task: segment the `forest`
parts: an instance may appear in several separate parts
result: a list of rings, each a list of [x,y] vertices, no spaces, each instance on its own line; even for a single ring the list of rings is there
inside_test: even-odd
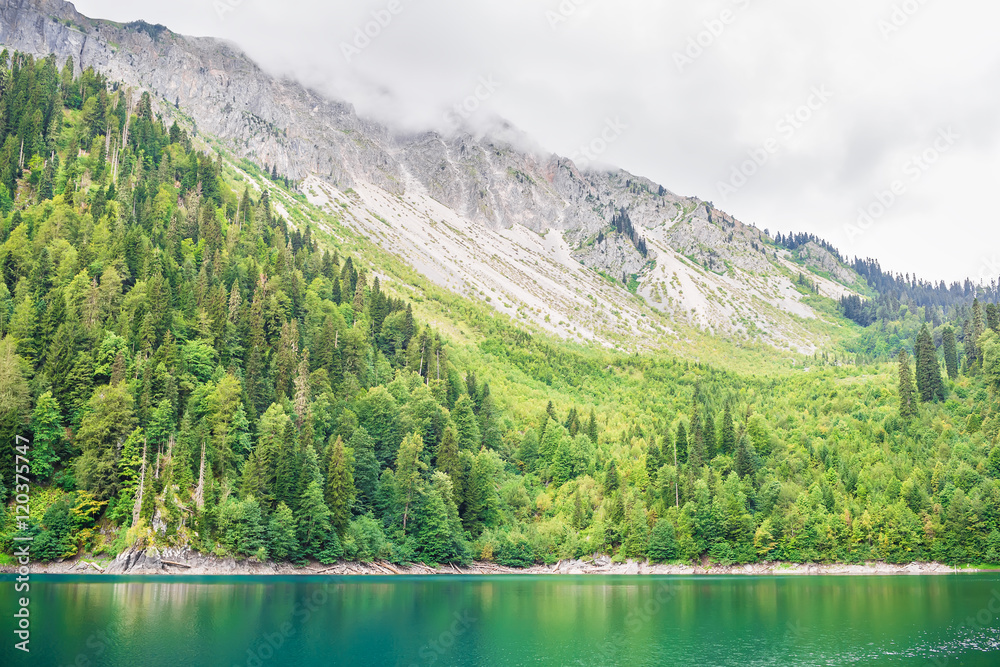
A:
[[[247,559],[330,563],[341,560],[441,563],[490,561],[514,567],[608,554],[620,561],[747,563],[762,561],[1000,563],[1000,319],[995,292],[953,294],[943,286],[894,282],[869,266],[870,298],[846,301],[839,351],[857,364],[804,359],[809,369],[763,368],[753,374],[661,353],[636,355],[573,346],[521,330],[471,301],[421,302],[407,298],[392,268],[345,248],[302,216],[284,216],[271,194],[288,183],[275,170],[260,184],[164,114],[171,104],[125,88],[89,69],[4,51],[0,59],[0,559],[11,560],[16,537],[32,537],[32,557],[48,561],[84,554],[112,557],[130,546],[187,546],[203,553]],[[30,519],[17,519],[15,498],[24,491],[32,498]],[[619,234],[635,235],[625,211],[613,221]],[[472,331],[470,340],[449,334],[457,321]],[[30,459],[30,484],[22,483],[20,456]]]

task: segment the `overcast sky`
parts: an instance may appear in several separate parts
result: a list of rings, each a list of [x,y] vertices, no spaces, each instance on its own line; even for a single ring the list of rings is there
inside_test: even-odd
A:
[[[704,198],[744,221],[774,231],[810,231],[829,240],[848,256],[874,256],[885,268],[937,280],[1000,277],[1000,228],[993,202],[1000,170],[1000,41],[995,36],[1000,7],[985,0],[806,0],[728,0],[655,2],[650,0],[359,0],[348,3],[265,0],[79,0],[76,9],[89,16],[123,21],[141,18],[182,33],[232,39],[267,70],[291,74],[315,88],[354,103],[359,112],[407,129],[445,128],[447,109],[478,93],[470,123],[496,114],[511,121],[549,151],[597,160],[653,179],[676,193]],[[366,27],[375,38],[358,37]]]

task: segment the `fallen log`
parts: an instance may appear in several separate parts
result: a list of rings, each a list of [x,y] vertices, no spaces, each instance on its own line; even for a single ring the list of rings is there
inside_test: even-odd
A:
[[[161,562],[164,564],[169,565],[186,568],[190,569],[191,567],[190,565],[182,563],[161,559]]]
[[[381,572],[388,574],[395,574],[386,567],[379,563],[373,560],[372,565],[376,568]]]
[[[384,561],[381,565],[381,566],[388,570],[397,575],[401,574],[397,569],[390,564],[385,562]]]

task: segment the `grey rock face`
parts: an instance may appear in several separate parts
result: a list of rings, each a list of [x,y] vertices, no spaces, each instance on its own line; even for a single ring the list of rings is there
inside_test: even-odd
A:
[[[800,259],[804,260],[806,265],[829,274],[836,280],[847,285],[852,285],[857,277],[853,272],[842,265],[832,253],[814,242],[810,242],[797,249],[797,253]]]
[[[585,265],[605,273],[616,280],[628,275],[641,273],[646,265],[648,260],[639,253],[630,241],[617,234],[613,234],[600,241],[576,251],[572,256]],[[655,260],[655,253],[651,252],[648,259]]]
[[[725,273],[731,265],[753,273],[766,273],[771,267],[763,233],[757,229],[739,222],[730,216],[706,205],[700,205],[697,211],[690,217],[672,227],[667,233],[666,239],[676,251],[692,259],[706,268],[717,273]]]

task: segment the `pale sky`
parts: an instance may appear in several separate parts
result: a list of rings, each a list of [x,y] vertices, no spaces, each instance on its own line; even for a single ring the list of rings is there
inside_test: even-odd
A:
[[[1000,225],[991,204],[1000,172],[1000,41],[996,37],[1000,6],[985,0],[718,0],[694,2],[654,2],[647,0],[360,0],[352,3],[273,0],[81,0],[74,5],[87,16],[125,21],[141,18],[181,33],[232,39],[268,71],[292,75],[314,88],[354,104],[360,113],[404,129],[447,128],[446,110],[479,91],[470,123],[496,115],[507,118],[547,150],[573,157],[600,135],[609,122],[625,127],[598,157],[603,162],[650,178],[675,192],[712,201],[741,220],[773,231],[809,231],[828,239],[847,256],[877,257],[884,268],[936,280],[1000,277]],[[357,35],[366,28],[374,37],[367,42]]]

